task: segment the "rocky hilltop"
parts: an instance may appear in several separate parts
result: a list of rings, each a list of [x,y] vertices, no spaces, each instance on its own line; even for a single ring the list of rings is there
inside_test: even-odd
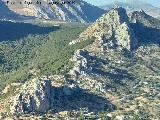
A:
[[[47,111],[50,107],[51,101],[54,96],[54,90],[52,93],[51,85],[51,81],[47,80],[41,80],[33,79],[33,80],[27,83],[21,87],[21,90],[19,90],[17,95],[15,97],[13,104],[11,108],[11,113],[14,114],[22,114],[31,112],[35,111],[36,112],[43,112]]]
[[[72,79],[76,80],[80,87],[87,90],[92,92],[106,97],[110,100],[113,105],[116,105],[116,110],[110,114],[107,114],[107,116],[116,116],[116,119],[128,120],[133,119],[133,115],[140,115],[139,119],[149,118],[154,119],[159,118],[158,111],[156,107],[160,102],[157,98],[158,98],[159,94],[154,93],[158,93],[159,89],[158,89],[160,77],[159,65],[160,59],[160,47],[159,49],[160,41],[159,35],[160,31],[159,26],[160,21],[148,15],[143,11],[137,11],[132,13],[129,17],[126,13],[125,9],[119,7],[113,9],[104,15],[94,23],[81,33],[80,38],[72,43],[80,42],[92,37],[95,37],[95,42],[83,49],[76,51],[74,56],[72,60],[74,63],[74,68],[70,71],[70,75]],[[148,111],[154,106],[154,111],[153,108],[148,115]],[[145,107],[144,104],[148,104]]]
[[[98,43],[103,45],[104,46],[112,48],[116,48],[115,47],[122,49],[120,48],[125,48],[129,50],[133,50],[137,48],[143,44],[145,44],[149,42],[152,43],[158,43],[159,45],[159,37],[160,31],[159,33],[160,20],[159,20],[148,15],[142,10],[138,11],[136,11],[128,15],[126,14],[126,10],[120,7],[116,8],[114,8],[108,12],[98,19],[95,23],[88,27],[85,31],[80,34],[80,38],[77,40],[69,44],[71,44],[85,40],[87,40],[89,38],[95,37]]]
[[[22,116],[23,120],[25,118],[24,116],[28,114],[39,114],[39,113],[43,114],[47,113],[52,114],[59,113],[63,111],[67,111],[80,110],[80,108],[88,108],[89,111],[92,112],[100,111],[104,109],[108,109],[111,110],[115,108],[115,106],[111,104],[108,100],[102,97],[95,94],[90,93],[84,89],[83,89],[77,85],[79,84],[73,83],[68,83],[64,76],[59,76],[53,75],[55,76],[36,78],[31,80],[20,86],[16,91],[16,95],[12,97],[10,107],[10,112],[9,114],[13,116]]]
[[[104,44],[108,44],[108,47],[112,47],[116,46],[128,49],[129,50],[135,48],[137,45],[137,41],[134,34],[132,29],[129,24],[129,19],[126,12],[124,8],[119,7],[119,8],[112,9],[112,10],[105,14],[100,18],[84,32],[80,35],[80,38],[94,37],[93,36],[99,39],[102,39],[101,43]]]
[[[21,15],[33,17],[43,19],[50,19],[59,21],[76,22],[94,22],[98,17],[102,15],[105,11],[97,7],[87,3],[82,0],[79,0],[66,2],[66,4],[61,4],[62,1],[59,1],[59,4],[55,4],[54,2],[56,1],[39,0],[37,4],[37,0],[32,0],[24,2],[26,1],[24,0],[10,0],[10,1],[6,6],[12,11],[13,11],[19,15]],[[15,2],[15,5],[11,4],[11,2]],[[7,0],[4,0],[5,4]],[[21,2],[23,4],[18,4]],[[41,5],[40,3],[41,1]],[[52,4],[49,4],[50,3]]]
[[[159,98],[160,94],[159,92],[160,78],[160,66],[159,27],[154,27],[154,18],[152,23],[148,18],[152,18],[150,15],[147,19],[142,15],[147,14],[142,11],[136,12],[137,16],[132,15],[128,17],[124,8],[119,7],[113,9],[104,15],[80,34],[79,40],[75,40],[70,43],[71,46],[77,42],[81,42],[89,40],[91,38],[95,38],[95,41],[83,49],[76,50],[70,61],[73,66],[69,71],[61,76],[57,75],[40,77],[26,82],[24,85],[19,86],[12,98],[8,114],[17,119],[18,116],[21,119],[30,119],[39,113],[43,114],[44,116],[39,115],[39,119],[78,119],[116,119],[120,120],[141,119],[147,118],[152,119],[159,119],[159,107],[160,102]],[[146,24],[146,20],[150,22],[150,25]],[[148,36],[148,33],[152,33],[152,36]]]

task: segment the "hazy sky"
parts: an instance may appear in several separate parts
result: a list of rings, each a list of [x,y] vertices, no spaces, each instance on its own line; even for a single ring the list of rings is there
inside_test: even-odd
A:
[[[104,5],[111,2],[116,1],[127,1],[125,0],[84,0],[95,5]],[[141,0],[139,1],[144,1],[149,3],[157,7],[160,7],[160,0]]]

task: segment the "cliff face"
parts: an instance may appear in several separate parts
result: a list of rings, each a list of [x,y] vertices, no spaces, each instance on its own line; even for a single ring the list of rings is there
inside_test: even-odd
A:
[[[113,9],[105,14],[92,25],[85,31],[80,35],[80,38],[95,37],[99,39],[105,39],[106,45],[107,43],[111,45],[110,47],[117,46],[128,49],[129,50],[134,49],[137,45],[137,39],[136,39],[132,29],[129,24],[129,20],[127,15],[125,9],[121,8],[117,8]],[[104,42],[103,43],[104,45]]]
[[[33,80],[23,85],[16,96],[14,98],[13,105],[12,103],[11,109],[11,113],[14,114],[23,114],[31,112],[44,112],[50,109],[51,107],[51,101],[54,96],[54,91],[52,91],[51,86],[51,81],[47,80],[43,80],[33,79]]]
[[[61,2],[58,4],[53,4],[54,3],[52,2],[56,2],[51,0],[50,2],[46,0],[39,0],[37,4],[37,2],[36,0],[32,0],[25,2],[25,0],[10,0],[10,1],[7,6],[9,9],[15,12],[20,15],[29,16],[36,17],[34,18],[50,19],[63,21],[72,22],[93,22],[105,12],[105,11],[97,7],[87,3],[81,0],[78,0],[70,2],[71,3],[66,2],[66,4],[61,4]],[[12,2],[16,2],[15,3],[14,5],[9,4]],[[18,4],[21,2],[23,4]],[[51,4],[48,3],[53,3]],[[41,1],[41,5],[40,3]],[[31,3],[33,4],[30,4]]]

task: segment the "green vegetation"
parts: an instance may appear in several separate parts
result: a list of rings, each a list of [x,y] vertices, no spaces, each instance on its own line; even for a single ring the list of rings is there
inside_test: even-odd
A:
[[[46,35],[29,35],[26,37],[22,39],[10,42],[1,42],[0,45],[0,82],[1,82],[0,86],[0,90],[3,90],[6,85],[15,82],[23,82],[31,78],[33,74],[29,71],[34,70],[36,74],[36,76],[43,75],[49,75],[67,73],[68,69],[72,67],[72,63],[69,60],[73,54],[76,49],[84,48],[86,46],[94,41],[94,39],[89,40],[73,45],[69,45],[69,42],[78,38],[79,34],[86,28],[86,26],[78,24],[73,26],[74,25],[69,24],[65,24],[60,26],[60,29],[57,30]]]

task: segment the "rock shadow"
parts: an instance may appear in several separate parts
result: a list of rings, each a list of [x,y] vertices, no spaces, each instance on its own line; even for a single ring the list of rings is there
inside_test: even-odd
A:
[[[138,40],[138,44],[137,48],[144,45],[144,46],[147,45],[152,44],[156,44],[160,45],[160,28],[155,28],[144,26],[143,24],[139,23],[131,23],[130,25],[132,28]]]
[[[51,101],[52,107],[52,112],[55,113],[62,111],[64,111],[79,110],[81,108],[87,108],[89,112],[94,112],[96,113],[102,111],[112,111],[116,109],[116,106],[114,105],[109,101],[105,98],[89,92],[78,87],[74,88],[71,89],[71,88],[64,86],[62,87],[54,87],[53,90],[55,94],[54,98],[52,99],[55,101]]]
[[[114,72],[110,72],[101,70],[101,69],[94,68],[92,69],[93,73],[108,77],[109,78],[115,81],[119,82],[123,80],[127,80],[125,79],[129,80],[133,80],[136,78],[131,74],[126,71],[128,70],[116,69],[118,68],[114,69]]]
[[[50,27],[43,27],[35,25],[34,25],[27,23],[17,22],[13,23],[15,22],[5,21],[0,21],[0,34],[1,38],[0,36],[0,41],[12,41],[25,37],[30,34],[39,34],[37,35],[43,34],[47,34],[60,28],[58,26]]]
[[[95,56],[87,55],[89,56],[85,55],[84,54],[85,59],[86,57],[88,61],[88,67],[91,67],[92,69],[92,71],[89,71],[91,72],[95,74],[96,74],[108,77],[108,78],[113,80],[114,81],[119,83],[124,80],[133,80],[136,78],[131,74],[127,72],[129,71],[121,69],[117,68],[113,68],[113,72],[109,72],[104,70],[102,70],[102,66],[105,65],[109,64],[111,61],[107,59],[104,60],[104,59],[99,58]],[[89,74],[89,72],[87,73]]]

